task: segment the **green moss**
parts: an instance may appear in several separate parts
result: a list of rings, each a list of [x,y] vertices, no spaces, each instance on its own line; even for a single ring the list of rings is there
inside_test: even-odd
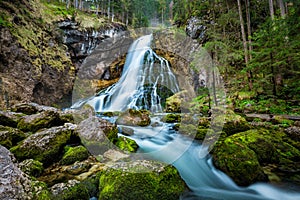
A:
[[[41,162],[46,166],[48,166],[54,162],[59,160],[61,151],[63,147],[70,139],[73,130],[63,129],[65,130],[55,130],[61,127],[54,127],[52,128],[35,134],[20,142],[18,145],[11,148],[10,151],[14,154],[18,161],[23,161],[23,160],[32,158]],[[47,138],[48,141],[44,144],[46,146],[42,146],[38,141],[46,142],[43,138]],[[57,131],[54,133],[49,133],[53,131]],[[50,136],[51,134],[55,134],[55,136]]]
[[[180,122],[181,118],[182,117],[178,114],[175,114],[172,113],[165,115],[162,119],[163,122],[170,123]]]
[[[131,200],[137,198],[141,200],[155,200],[160,199],[169,200],[178,199],[180,195],[185,189],[185,184],[181,179],[177,171],[174,167],[169,166],[160,172],[136,173],[132,173],[121,170],[114,169],[110,169],[102,173],[100,177],[99,188],[100,193],[98,198],[104,200],[116,199]]]
[[[125,151],[132,152],[136,152],[138,148],[138,146],[136,142],[135,141],[125,137],[121,136],[122,137],[119,137],[115,144],[118,147],[122,150]]]
[[[30,159],[26,160],[25,160],[19,164],[20,169],[25,173],[31,176],[36,177],[40,176],[44,170],[43,165],[42,163],[36,160]]]
[[[20,120],[17,126],[17,128],[23,131],[26,131],[35,132],[42,128],[49,128],[54,125],[57,121],[59,116],[58,117],[58,113],[51,111],[43,111],[45,112],[34,114],[35,115],[26,116]]]
[[[26,138],[26,134],[21,131],[17,129],[9,127],[3,126],[0,125],[0,145],[2,145],[9,149],[10,148],[14,146],[20,141]]]
[[[231,137],[227,137],[223,142],[219,143],[215,148],[213,152],[214,162],[217,168],[221,169],[223,171],[228,175],[239,185],[248,185],[258,181],[265,181],[266,177],[259,163],[256,155],[254,151],[249,148],[244,144],[242,142],[238,141]]]
[[[75,146],[77,147],[72,147],[68,148],[63,156],[63,157],[60,162],[61,162],[62,165],[68,165],[73,163],[77,161],[82,161],[88,158],[89,154],[88,150],[85,147],[81,146]]]
[[[232,135],[236,133],[245,131],[250,129],[251,128],[249,124],[246,120],[246,119],[241,116],[236,114],[232,112],[231,114],[230,112],[223,115],[223,114],[216,116],[214,120],[214,124],[222,126],[223,123],[223,131],[228,135]]]

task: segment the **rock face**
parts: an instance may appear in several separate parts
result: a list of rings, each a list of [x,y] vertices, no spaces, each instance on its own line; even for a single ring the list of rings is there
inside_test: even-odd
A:
[[[204,40],[205,38],[205,30],[208,28],[204,25],[203,21],[198,18],[194,17],[192,17],[187,21],[186,30],[187,35],[194,39],[199,39]]]
[[[15,199],[32,199],[33,195],[29,193],[31,192],[31,182],[27,176],[20,170],[14,162],[16,161],[13,155],[4,147],[0,145],[0,199],[6,200]]]
[[[67,45],[73,62],[79,67],[85,58],[90,55],[95,48],[106,38],[115,36],[117,34],[122,31],[125,31],[126,28],[121,24],[117,23],[111,23],[104,26],[100,28],[102,29],[96,30],[91,28],[82,30],[79,23],[73,20],[66,19],[57,23],[58,27],[64,32],[63,43]]]
[[[147,126],[150,124],[151,120],[149,116],[149,112],[145,110],[140,110],[128,109],[128,110],[121,114],[116,121],[117,124],[121,125],[138,126]]]

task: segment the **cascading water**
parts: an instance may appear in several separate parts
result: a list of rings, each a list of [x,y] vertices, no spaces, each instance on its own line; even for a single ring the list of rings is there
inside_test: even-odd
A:
[[[158,85],[170,89],[172,93],[178,92],[179,88],[176,79],[169,66],[168,61],[163,58],[158,56],[150,47],[152,39],[152,35],[146,35],[136,40],[129,49],[121,78],[116,84],[99,93],[96,97],[86,102],[93,107],[94,107],[96,112],[111,111],[122,111],[129,108],[140,109],[146,109],[155,112],[162,112],[161,103],[161,98],[157,93]]]
[[[186,183],[191,190],[191,192],[182,195],[180,199],[212,199],[217,200],[221,199],[232,200],[263,200],[267,199],[284,200],[293,200],[300,199],[300,193],[289,193],[269,185],[260,183],[252,185],[248,187],[239,187],[225,174],[215,168],[209,155],[203,157],[203,150],[200,144],[194,142],[190,139],[179,134],[175,131],[172,124],[162,123],[158,116],[152,118],[152,123],[156,123],[156,126],[140,127],[131,127],[134,131],[134,135],[130,136],[126,136],[136,141],[139,146],[140,151],[152,158],[175,166]],[[129,49],[122,76],[116,84],[101,92],[96,96],[91,98],[85,102],[93,107],[97,112],[110,111],[122,111],[128,108],[143,109],[147,109],[156,112],[162,112],[160,97],[157,92],[158,85],[163,85],[174,93],[180,91],[175,77],[171,71],[166,60],[156,55],[150,47],[152,35],[146,35],[136,40]],[[82,105],[82,101],[78,104]]]

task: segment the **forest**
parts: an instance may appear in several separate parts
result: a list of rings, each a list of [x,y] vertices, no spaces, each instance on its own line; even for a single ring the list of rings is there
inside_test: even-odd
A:
[[[65,4],[66,8],[74,13],[78,10],[88,11],[100,17],[105,17],[112,21],[119,21],[132,28],[152,26],[176,26],[180,29],[184,29],[189,19],[195,16],[206,29],[204,38],[198,40],[210,54],[215,64],[221,72],[226,84],[226,88],[230,98],[228,103],[241,110],[245,109],[247,105],[256,105],[251,108],[253,112],[282,114],[291,113],[299,114],[300,110],[296,108],[299,103],[300,93],[300,36],[299,32],[300,28],[300,2],[296,0],[271,0],[267,1],[235,0],[114,0],[95,0],[91,1],[77,0],[68,0],[52,1],[48,0],[49,3],[58,3]],[[266,108],[272,105],[270,109]]]

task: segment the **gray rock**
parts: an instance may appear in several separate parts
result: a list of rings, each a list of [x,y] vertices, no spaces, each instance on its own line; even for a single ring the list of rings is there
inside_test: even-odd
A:
[[[0,145],[2,145],[6,147],[7,148],[12,148],[10,147],[14,146],[20,141],[26,138],[26,134],[21,131],[18,129],[10,127],[0,125]]]
[[[297,141],[300,141],[300,127],[296,126],[292,126],[292,127],[287,128],[284,130],[287,135],[293,139]]]
[[[195,17],[191,17],[187,22],[186,31],[187,35],[194,39],[204,39],[205,37],[205,31],[207,28],[204,24],[200,19]]]
[[[13,155],[4,147],[0,145],[0,199],[4,200],[8,200],[25,199],[25,200],[34,198],[31,192],[31,182],[28,176],[20,170],[14,162],[16,161]]]

